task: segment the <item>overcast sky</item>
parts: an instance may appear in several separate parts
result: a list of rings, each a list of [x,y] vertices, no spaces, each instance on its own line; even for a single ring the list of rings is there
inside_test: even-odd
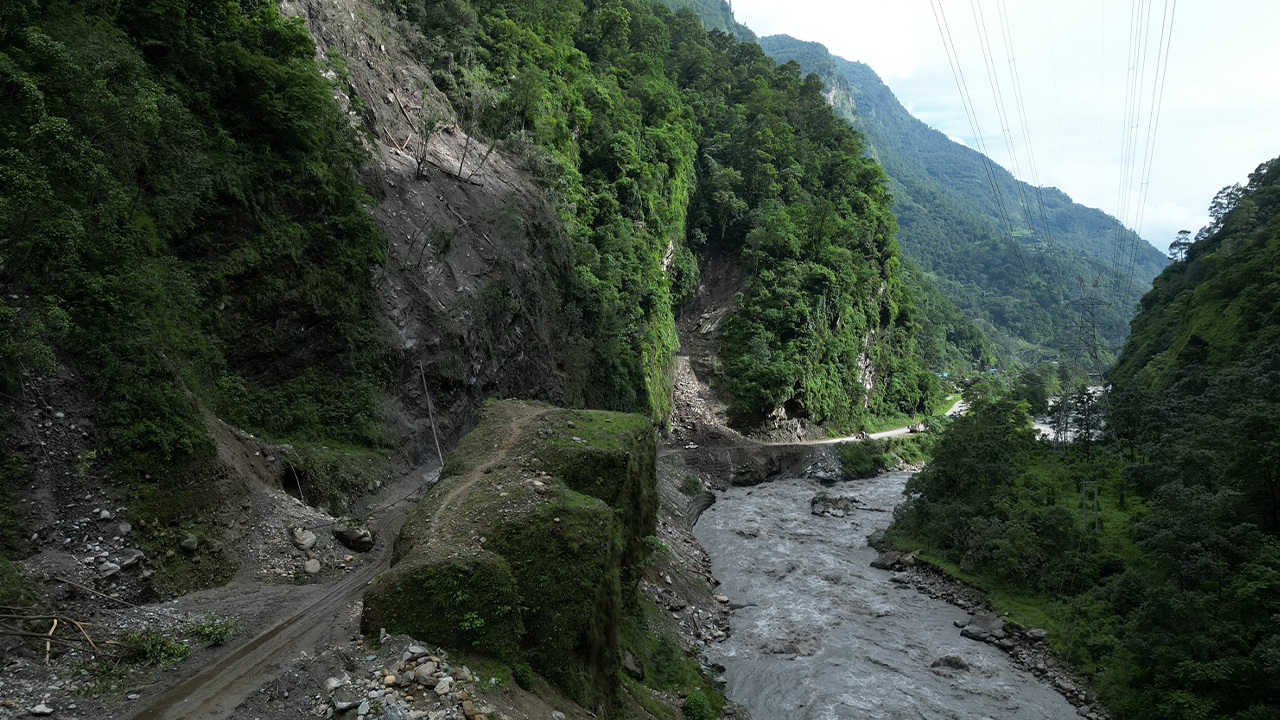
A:
[[[1149,0],[1136,1],[1150,10],[1135,147],[1125,165],[1126,89],[1136,82],[1129,71],[1134,0],[942,0],[942,6],[987,150],[998,163],[1014,171],[977,29],[974,4],[981,9],[1021,180],[1033,181],[1029,156],[1033,157],[1041,185],[1058,187],[1083,204],[1098,207],[1134,226],[1139,224],[1139,202],[1162,22],[1172,12],[1166,80],[1150,162],[1150,178],[1139,231],[1162,251],[1180,228],[1196,231],[1207,222],[1206,208],[1218,189],[1245,179],[1259,164],[1280,154],[1280,0]],[[871,65],[913,115],[957,140],[977,147],[929,0],[731,0],[737,19],[762,36],[781,33],[825,44],[834,54]],[[1007,27],[1027,120],[1025,131],[1019,117],[1002,26]],[[1130,194],[1121,190],[1126,171],[1134,180]],[[1001,25],[1001,3],[1008,23]]]

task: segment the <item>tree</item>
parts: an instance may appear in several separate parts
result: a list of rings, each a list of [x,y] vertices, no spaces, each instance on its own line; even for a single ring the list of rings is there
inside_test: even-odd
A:
[[[1174,241],[1172,241],[1169,247],[1168,257],[1175,262],[1179,262],[1185,259],[1188,251],[1193,243],[1190,230],[1179,230]]]

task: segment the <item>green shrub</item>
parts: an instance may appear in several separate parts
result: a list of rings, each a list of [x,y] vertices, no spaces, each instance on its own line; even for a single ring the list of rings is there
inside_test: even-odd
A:
[[[682,478],[680,489],[683,494],[692,497],[699,495],[705,491],[703,484],[697,477],[690,474]]]
[[[517,662],[511,666],[511,674],[513,678],[520,687],[526,689],[532,689],[534,675],[532,670],[528,663],[524,662]]]
[[[227,619],[220,619],[214,616],[207,616],[203,619],[189,628],[188,632],[194,637],[200,640],[210,647],[221,646],[234,635],[236,621]]]
[[[717,715],[705,694],[700,688],[689,692],[681,707],[682,713],[687,720],[715,720]]]
[[[841,443],[835,447],[842,472],[843,479],[848,480],[868,478],[882,472],[893,463],[893,457],[887,453],[887,445],[881,441],[868,439],[862,441]]]
[[[190,648],[187,644],[171,640],[156,631],[147,631],[128,632],[123,639],[124,659],[129,662],[141,665],[164,668],[179,663],[189,655]]]

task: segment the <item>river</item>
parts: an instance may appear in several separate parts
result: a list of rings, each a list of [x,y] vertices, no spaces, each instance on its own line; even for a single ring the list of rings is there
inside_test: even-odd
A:
[[[869,567],[877,552],[867,546],[865,536],[888,525],[909,473],[898,472],[824,489],[831,496],[856,496],[859,505],[841,519],[810,514],[810,499],[824,488],[815,480],[794,478],[725,491],[694,527],[695,534],[712,559],[714,573],[735,608],[730,638],[707,649],[708,658],[726,667],[727,697],[749,708],[755,720],[836,720],[873,718],[1041,720],[1077,718],[1076,710],[1064,698],[1030,674],[1015,667],[1004,653],[989,645],[962,638],[953,622],[969,617],[965,611],[890,580],[894,573]],[[972,666],[968,671],[929,667],[944,655],[958,655]]]

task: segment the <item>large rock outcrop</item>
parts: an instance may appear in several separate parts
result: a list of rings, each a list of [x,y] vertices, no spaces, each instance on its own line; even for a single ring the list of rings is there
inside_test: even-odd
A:
[[[633,588],[643,568],[644,537],[654,532],[656,514],[655,437],[650,421],[642,416],[608,412],[561,410],[532,402],[486,402],[475,428],[458,444],[437,484],[419,506],[396,540],[391,568],[366,591],[363,623],[367,632],[405,633],[426,641],[490,655],[511,663],[527,662],[588,707],[612,707],[617,696],[619,677],[618,629],[624,592]]]

